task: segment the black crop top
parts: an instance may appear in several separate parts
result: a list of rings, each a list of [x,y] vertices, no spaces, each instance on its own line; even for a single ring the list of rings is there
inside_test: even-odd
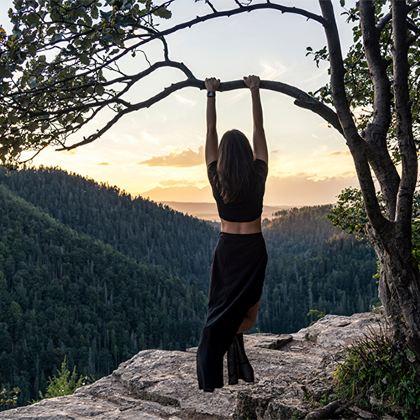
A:
[[[263,198],[265,190],[265,183],[268,172],[268,166],[265,161],[257,158],[253,161],[253,165],[255,174],[251,181],[251,185],[249,190],[245,197],[239,198],[233,202],[225,204],[221,196],[215,180],[217,179],[217,160],[212,161],[207,167],[207,171],[208,177],[217,206],[219,215],[224,220],[236,222],[247,222],[255,220],[262,214],[263,204]]]

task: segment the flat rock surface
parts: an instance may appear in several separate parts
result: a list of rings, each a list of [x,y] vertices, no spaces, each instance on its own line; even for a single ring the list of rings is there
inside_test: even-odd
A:
[[[318,406],[313,403],[325,392],[331,390],[331,373],[338,361],[342,359],[344,348],[371,328],[377,329],[384,316],[379,313],[367,312],[350,316],[326,315],[312,325],[293,334],[277,334],[257,333],[244,335],[245,348],[255,373],[255,382],[251,384],[240,380],[238,385],[228,385],[226,357],[224,363],[225,386],[210,393],[199,390],[196,375],[196,347],[189,348],[185,351],[174,351],[154,349],[143,350],[122,364],[111,374],[90,385],[79,388],[73,395],[42,400],[36,404],[0,412],[0,419],[14,419],[77,420],[97,418],[106,420],[127,419],[168,419],[172,420],[185,419],[278,419],[303,418]]]

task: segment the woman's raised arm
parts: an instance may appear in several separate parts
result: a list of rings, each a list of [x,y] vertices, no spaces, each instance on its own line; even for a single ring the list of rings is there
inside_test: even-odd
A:
[[[216,127],[216,92],[220,85],[220,80],[213,77],[205,79],[205,84],[207,91],[207,109],[206,114],[207,126],[206,141],[205,150],[205,154],[206,166],[213,161],[218,159],[218,139]]]
[[[260,96],[260,91],[259,87],[260,83],[260,77],[253,75],[244,78],[244,82],[246,86],[250,88],[252,100],[253,120],[253,145],[255,158],[261,159],[268,163],[268,152],[265,134],[263,126],[263,114]]]

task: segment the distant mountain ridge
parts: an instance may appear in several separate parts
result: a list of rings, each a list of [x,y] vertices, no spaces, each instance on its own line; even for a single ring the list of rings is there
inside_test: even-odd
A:
[[[218,215],[216,203],[192,202],[166,201],[160,201],[160,203],[167,205],[176,210],[205,220],[220,222],[219,216]],[[273,214],[278,211],[292,208],[293,206],[282,205],[276,206],[264,205],[263,208],[262,219],[266,218],[271,219],[274,217]]]

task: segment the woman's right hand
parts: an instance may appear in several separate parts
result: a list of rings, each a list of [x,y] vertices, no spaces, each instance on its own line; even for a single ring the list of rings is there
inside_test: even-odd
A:
[[[209,91],[215,91],[219,89],[220,85],[220,79],[217,79],[213,77],[209,78],[206,78],[205,81],[205,86],[208,92]]]
[[[243,77],[244,83],[248,88],[253,89],[258,89],[260,86],[260,80],[259,76],[254,75],[250,75],[247,77],[245,76]]]

